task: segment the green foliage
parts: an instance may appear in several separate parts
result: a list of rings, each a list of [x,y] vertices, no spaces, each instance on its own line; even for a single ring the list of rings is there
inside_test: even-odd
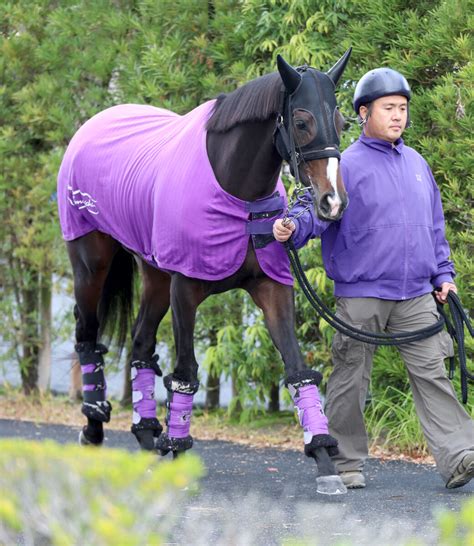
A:
[[[440,546],[464,546],[474,544],[474,497],[467,500],[463,503],[459,512],[454,512],[446,510],[440,510],[437,515],[438,528],[440,532],[439,543]]]
[[[2,439],[0,449],[0,543],[13,545],[22,536],[27,544],[45,543],[58,545],[93,544],[98,546],[115,545],[163,544],[168,529],[157,515],[165,511],[170,514],[185,489],[195,489],[197,479],[203,475],[202,465],[195,456],[189,455],[172,462],[156,462],[156,454],[141,452],[132,454],[122,450],[85,448],[69,445],[65,446],[50,442],[42,443]]]
[[[4,356],[9,359],[15,355],[22,371],[24,386],[27,391],[35,388],[41,332],[44,327],[40,310],[51,303],[40,299],[48,294],[53,274],[62,274],[66,261],[59,233],[55,199],[56,177],[65,144],[83,121],[110,103],[108,87],[119,41],[125,28],[123,16],[110,9],[110,2],[102,1],[92,3],[62,2],[59,8],[56,2],[23,1],[0,4],[0,72],[1,76],[0,99],[0,213],[2,220],[0,227],[0,259],[5,266],[1,273],[2,300],[0,306],[7,327],[2,329],[2,337],[10,348]]]
[[[423,454],[427,454],[427,446],[416,413],[411,390],[404,391],[388,386],[381,394],[381,398],[375,398],[369,406],[366,413],[366,426],[373,443],[382,447],[396,448],[408,452],[412,451]]]
[[[255,307],[248,296],[239,291],[211,298],[203,305],[198,318],[202,325],[198,327],[198,334],[203,332],[202,326],[204,326],[205,338],[198,337],[198,342],[203,348],[207,347],[203,364],[206,370],[232,379],[235,395],[229,406],[229,414],[240,412],[241,421],[245,422],[256,417],[260,413],[271,386],[279,383],[283,375],[283,367],[279,356],[270,338],[261,314]],[[206,329],[206,324],[212,321],[213,329]]]

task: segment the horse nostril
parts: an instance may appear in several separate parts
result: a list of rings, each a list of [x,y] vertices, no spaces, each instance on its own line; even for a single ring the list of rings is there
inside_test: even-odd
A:
[[[320,206],[319,207],[321,211],[325,216],[329,216],[331,212],[331,206],[328,195],[324,195],[320,202]]]
[[[328,193],[321,198],[320,205],[320,212],[329,218],[333,218],[337,216],[340,210],[341,206],[341,200],[337,195]]]
[[[331,216],[332,206],[329,194],[325,194],[321,199],[319,203],[319,209],[322,215],[326,217],[326,218],[330,218]]]

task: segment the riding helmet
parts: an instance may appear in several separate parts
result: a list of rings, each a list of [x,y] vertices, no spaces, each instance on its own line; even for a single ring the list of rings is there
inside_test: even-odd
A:
[[[411,95],[410,87],[405,77],[395,70],[388,68],[377,68],[366,73],[359,81],[356,86],[354,94],[353,104],[356,114],[359,114],[359,109],[361,105],[367,104],[381,97],[391,95],[401,95],[406,97],[409,102]]]

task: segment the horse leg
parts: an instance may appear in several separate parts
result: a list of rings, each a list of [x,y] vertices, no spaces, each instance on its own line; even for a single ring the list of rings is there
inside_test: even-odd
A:
[[[156,416],[156,402],[154,398],[155,375],[161,376],[162,372],[158,365],[158,355],[154,355],[157,328],[170,306],[170,275],[151,266],[142,261],[140,267],[142,273],[143,285],[139,314],[132,331],[133,342],[131,367],[133,412],[133,423],[131,429],[142,449],[149,450],[156,450],[156,442],[163,429]]]
[[[174,372],[164,378],[164,384],[168,392],[166,424],[168,429],[158,439],[157,446],[163,456],[172,451],[174,457],[192,447],[194,438],[189,434],[190,429],[193,401],[193,397],[199,387],[199,383],[197,375],[198,365],[195,357],[193,336],[197,307],[206,297],[204,285],[201,281],[188,278],[178,273],[172,275],[171,288],[171,304],[173,315],[173,326],[176,349],[176,363]]]
[[[100,445],[104,438],[103,423],[110,421],[111,405],[106,399],[106,386],[103,355],[107,352],[106,346],[97,343],[99,327],[98,308],[104,285],[113,259],[119,247],[118,243],[110,237],[98,232],[92,232],[80,238],[67,243],[67,248],[73,271],[74,281],[74,291],[76,303],[74,310],[76,322],[76,342],[75,349],[78,355],[81,367],[83,388],[83,401],[82,412],[87,418],[88,423],[80,433],[80,443],[84,445]]]
[[[297,410],[300,423],[304,431],[305,454],[309,457],[314,458],[318,466],[317,491],[326,494],[341,494],[347,491],[340,478],[330,457],[337,454],[337,442],[328,432],[328,422],[323,410],[318,389],[322,376],[318,371],[307,368],[300,350],[295,331],[295,314],[293,288],[276,282],[269,278],[260,279],[247,288],[255,303],[263,310],[266,324],[273,342],[281,354],[285,367],[286,377],[285,384],[291,394]]]

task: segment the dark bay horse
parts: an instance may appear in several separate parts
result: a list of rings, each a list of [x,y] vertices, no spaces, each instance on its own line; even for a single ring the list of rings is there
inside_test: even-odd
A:
[[[192,447],[192,438],[189,434],[193,397],[199,386],[193,340],[196,309],[208,296],[239,287],[247,291],[263,312],[272,339],[281,354],[285,366],[286,384],[292,395],[304,430],[305,453],[318,463],[318,491],[337,494],[345,490],[329,457],[337,451],[337,442],[329,434],[318,391],[321,374],[307,368],[295,337],[294,298],[289,263],[283,248],[271,235],[273,221],[284,214],[287,199],[279,175],[284,159],[312,193],[316,209],[321,219],[339,220],[348,200],[339,171],[339,137],[344,121],[336,106],[335,89],[350,56],[349,49],[326,74],[308,66],[294,68],[278,56],[278,71],[256,79],[226,95],[204,104],[184,116],[150,106],[122,105],[109,108],[90,119],[76,132],[63,158],[58,179],[58,199],[61,224],[74,274],[76,345],[82,371],[84,403],[81,411],[88,418],[80,436],[81,443],[99,445],[104,439],[103,423],[110,420],[111,404],[107,401],[103,354],[108,350],[98,342],[108,317],[120,319],[120,342],[123,343],[131,310],[133,275],[137,264],[141,271],[143,286],[139,312],[132,329],[133,432],[142,448],[175,455]],[[157,328],[171,304],[177,358],[173,373],[163,379],[168,392],[166,432],[157,419],[154,395],[155,375],[161,375],[155,350]]]

